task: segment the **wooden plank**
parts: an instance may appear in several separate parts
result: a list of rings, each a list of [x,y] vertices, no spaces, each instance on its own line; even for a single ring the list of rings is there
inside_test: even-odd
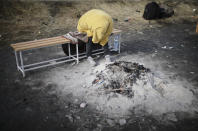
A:
[[[45,46],[49,45],[49,46],[54,43],[65,42],[65,43],[69,43],[71,41],[66,39],[64,40],[65,39],[61,40],[51,41],[34,44],[30,44],[21,46],[14,46],[13,49],[15,49],[15,50],[19,48],[33,47],[35,48],[36,46],[40,46],[41,45]]]
[[[15,47],[14,48],[16,51],[29,49],[33,48],[31,49],[36,48],[37,48],[49,46],[61,44],[68,43],[70,43],[70,40],[61,40],[59,41],[52,41],[47,43],[35,44],[31,44],[27,46]]]
[[[51,41],[52,41],[63,39],[67,39],[65,38],[64,38],[61,36],[57,37],[56,37],[44,39],[37,40],[25,42],[15,43],[17,44],[11,44],[12,47],[16,47],[26,45],[32,44],[36,43],[34,44],[41,43]]]
[[[57,43],[61,41],[61,42],[64,41],[67,43],[71,41],[67,39],[56,39],[58,40],[45,41],[37,43],[32,44],[28,44],[20,46],[16,46],[13,48],[18,48],[30,46],[36,46],[39,45],[37,46],[42,45],[44,44],[45,45],[49,44],[50,45],[52,43]]]
[[[48,45],[50,44],[44,45],[30,46],[18,48],[15,48],[15,51],[21,51],[26,50],[39,48],[53,46],[54,45],[65,44],[65,42],[58,42],[60,43],[55,43]]]
[[[34,46],[42,44],[50,43],[54,42],[55,43],[59,41],[65,41],[67,43],[71,41],[69,40],[64,38],[62,39],[58,39],[47,41],[41,41],[36,43],[32,43],[31,45],[31,43],[25,44],[14,46],[11,47],[15,48],[19,48],[29,46],[34,45]]]
[[[61,40],[59,41],[54,41],[46,43],[38,44],[32,44],[27,46],[15,47],[14,50],[17,51],[30,49],[44,47],[55,45],[67,43],[70,43],[70,40]]]

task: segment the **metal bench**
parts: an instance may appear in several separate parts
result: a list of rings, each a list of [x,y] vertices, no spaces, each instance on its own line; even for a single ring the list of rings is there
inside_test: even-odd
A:
[[[17,70],[21,71],[23,75],[24,78],[25,76],[25,72],[28,71],[37,69],[41,68],[58,64],[71,61],[76,61],[78,65],[79,61],[79,59],[82,58],[86,57],[85,54],[86,53],[79,54],[78,48],[78,44],[76,44],[76,53],[75,55],[71,55],[71,51],[70,44],[71,41],[67,39],[62,36],[58,36],[56,37],[48,38],[37,40],[25,42],[15,43],[16,44],[11,44],[11,46],[14,50],[16,60]],[[52,46],[63,45],[61,44],[66,44],[68,45],[68,49],[69,55],[67,56],[62,57],[48,60],[25,65],[24,63],[23,56],[23,51],[25,51],[35,49],[48,47]],[[118,48],[119,48],[118,52],[120,53],[120,46],[121,30],[114,29],[113,32],[113,34],[117,36],[119,39],[119,43]],[[103,49],[99,49],[93,52],[95,52],[95,54],[100,54],[102,50]]]

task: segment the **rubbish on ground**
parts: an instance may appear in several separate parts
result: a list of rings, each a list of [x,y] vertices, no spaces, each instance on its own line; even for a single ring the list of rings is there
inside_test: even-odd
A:
[[[140,10],[136,10],[136,12],[140,13],[141,11]]]
[[[125,18],[124,21],[127,22],[131,20],[131,18]]]
[[[109,119],[106,120],[106,121],[110,126],[114,126],[115,124],[115,122],[113,120]]]
[[[112,20],[117,22],[119,20],[116,18],[112,18],[114,19]]]
[[[138,31],[140,32],[136,32],[139,34],[143,34],[145,33]]]
[[[75,98],[74,103],[76,103],[80,100],[76,99]]]
[[[167,119],[174,122],[177,122],[178,120],[175,115],[176,114],[170,113],[172,114],[167,114]]]
[[[126,124],[126,120],[124,119],[120,119],[119,122],[120,125],[122,126]]]
[[[191,72],[189,73],[194,74],[196,72]]]
[[[92,84],[99,89],[98,87],[98,83],[100,83],[100,90],[105,92],[107,93],[112,93],[110,92],[118,93],[130,97],[134,96],[133,95],[132,85],[136,83],[137,79],[139,79],[143,76],[148,72],[151,71],[142,65],[140,65],[137,63],[127,62],[123,61],[119,61],[108,65],[107,64],[105,70],[102,71],[97,73],[95,80],[93,80]]]
[[[80,106],[81,108],[85,108],[87,104],[85,103],[81,103]]]
[[[76,119],[80,120],[80,116],[76,116]]]
[[[65,115],[65,117],[69,119],[69,121],[73,123],[74,120],[72,116],[70,115]]]
[[[72,62],[71,65],[72,66],[76,64],[76,62]]]

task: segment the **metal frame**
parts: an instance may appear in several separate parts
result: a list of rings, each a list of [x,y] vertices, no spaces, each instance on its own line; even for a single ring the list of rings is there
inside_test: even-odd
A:
[[[68,43],[68,48],[69,56],[62,57],[54,59],[52,59],[48,60],[35,63],[26,65],[24,64],[22,51],[18,51],[18,52],[17,51],[15,51],[15,56],[16,60],[17,70],[22,72],[23,77],[25,77],[25,72],[28,71],[37,69],[49,66],[56,65],[62,63],[71,61],[75,60],[77,63],[77,64],[79,63],[79,59],[85,58],[86,57],[86,53],[83,53],[79,54],[78,49],[78,44],[76,44],[76,55],[71,55],[70,43]],[[94,56],[95,55],[96,55],[104,53],[103,48],[101,49],[99,49],[92,51]],[[121,33],[117,34],[114,35],[118,35],[119,39],[119,44],[118,53],[120,53],[121,37]],[[27,51],[28,50],[23,50],[23,51]],[[35,48],[33,49],[37,49],[39,48]],[[19,54],[17,53],[19,52],[20,53]],[[46,47],[41,47],[44,48]],[[55,46],[57,46],[56,44]],[[48,45],[47,47],[49,47]]]
[[[19,51],[19,55],[17,51],[15,51],[15,56],[16,60],[17,70],[21,71],[24,78],[25,76],[25,72],[28,71],[37,69],[49,66],[56,65],[62,63],[71,61],[75,60],[77,63],[77,64],[79,63],[78,44],[76,44],[76,55],[71,55],[70,50],[70,44],[68,43],[69,56],[62,57],[54,59],[52,59],[48,60],[35,63],[31,64],[24,65],[23,57],[22,52],[23,51]],[[35,48],[33,49],[37,49],[39,48]],[[28,50],[23,50],[26,51]],[[43,48],[45,48],[44,46]]]

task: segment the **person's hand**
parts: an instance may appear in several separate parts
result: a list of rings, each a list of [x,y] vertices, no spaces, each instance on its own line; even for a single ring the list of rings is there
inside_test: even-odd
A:
[[[88,37],[85,35],[83,38],[82,36],[80,37],[77,36],[78,39],[86,43],[88,42]]]

